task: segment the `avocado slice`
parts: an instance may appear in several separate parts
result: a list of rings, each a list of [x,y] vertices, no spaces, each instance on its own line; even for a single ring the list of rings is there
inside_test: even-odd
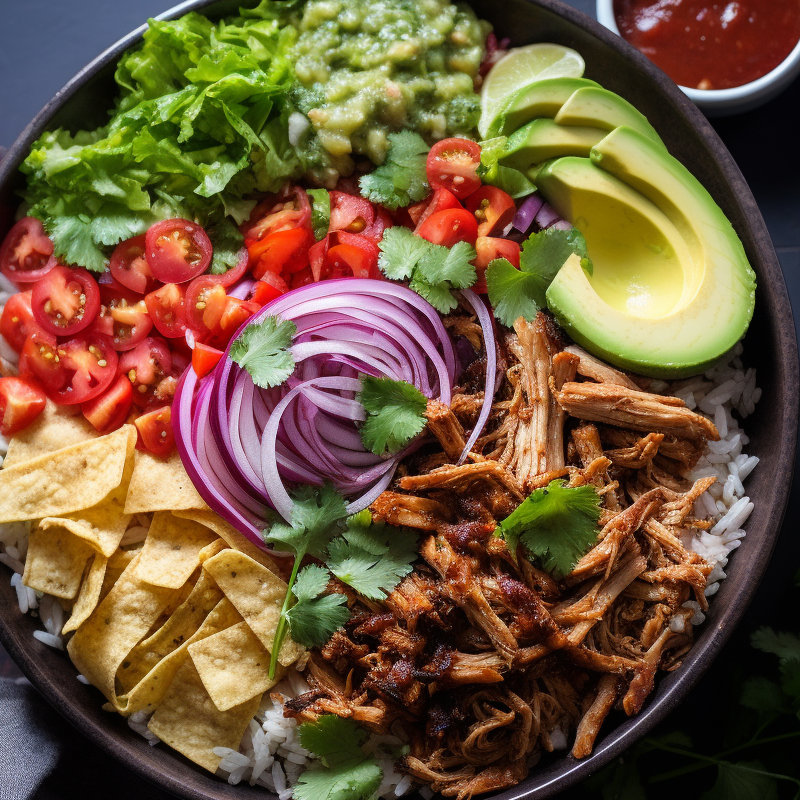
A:
[[[591,148],[607,135],[607,131],[601,128],[575,125],[561,125],[548,118],[539,118],[530,122],[509,136],[504,149],[504,154],[500,161],[503,165],[524,171],[541,162],[564,156],[589,156]]]
[[[510,95],[503,103],[488,128],[484,138],[488,139],[512,133],[531,120],[540,117],[553,118],[573,93],[582,88],[599,87],[595,82],[584,78],[553,78],[533,82]]]
[[[555,116],[554,121],[561,125],[584,126],[592,126],[608,130],[612,130],[620,126],[628,126],[655,143],[664,147],[662,140],[644,115],[626,100],[619,95],[598,86],[581,88],[569,97]]]
[[[701,373],[734,345],[746,332],[754,309],[755,279],[740,242],[726,217],[700,183],[661,146],[628,128],[620,126],[594,147],[590,159],[560,159],[544,166],[536,181],[543,195],[557,211],[584,232],[596,272],[590,279],[575,258],[567,261],[547,290],[547,304],[568,333],[588,350],[614,364],[652,377],[677,378]],[[655,274],[659,250],[665,265],[661,274]],[[662,234],[675,252],[670,259],[668,249],[657,237]],[[655,231],[649,224],[666,219]],[[580,168],[562,162],[582,161]],[[654,207],[661,216],[652,216]]]

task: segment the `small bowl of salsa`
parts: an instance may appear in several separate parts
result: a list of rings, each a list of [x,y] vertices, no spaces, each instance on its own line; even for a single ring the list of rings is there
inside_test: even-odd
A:
[[[731,114],[753,109],[777,95],[800,73],[800,2],[795,0],[626,0],[597,0],[597,20],[633,45],[674,80],[693,101],[710,116]]]

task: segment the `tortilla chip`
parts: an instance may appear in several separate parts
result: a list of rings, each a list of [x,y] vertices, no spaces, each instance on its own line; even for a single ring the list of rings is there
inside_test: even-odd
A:
[[[115,684],[117,670],[136,644],[146,635],[174,594],[174,590],[147,584],[136,577],[137,554],[117,581],[86,622],[80,626],[68,645],[68,652],[77,669],[95,686],[102,691],[108,700],[119,710]]]
[[[31,532],[23,579],[23,584],[33,589],[65,599],[72,599],[78,594],[87,564],[94,554],[92,547],[84,541],[74,536],[63,527],[51,527],[45,530],[38,528]]]
[[[209,509],[194,487],[176,451],[167,458],[163,459],[146,452],[137,450],[135,454],[135,462],[124,510],[127,514],[165,510],[172,511],[192,509],[199,510]]]
[[[216,536],[205,527],[191,521],[179,519],[168,512],[155,512],[136,567],[136,577],[152,585],[176,589],[181,588],[187,581],[200,563],[199,556],[201,550],[216,540]]]
[[[168,745],[212,773],[216,771],[221,761],[221,756],[215,755],[214,748],[225,747],[237,750],[248,725],[260,706],[261,697],[257,696],[224,712],[218,710],[208,694],[191,659],[186,659],[174,679],[166,694],[149,723],[148,728]]]
[[[264,549],[260,548],[213,511],[209,510],[181,510],[174,512],[176,516],[193,520],[211,529],[226,542],[232,548],[246,554],[271,571],[279,577],[284,577],[277,563]]]
[[[219,711],[225,711],[264,693],[278,682],[283,676],[285,669],[279,666],[275,680],[268,677],[270,655],[246,623],[242,622],[192,644],[187,648],[206,690]]]
[[[202,548],[199,554],[199,561],[201,565],[207,560],[228,547],[227,543],[221,539],[215,539],[212,543]]]
[[[118,550],[109,558],[107,564],[103,579],[100,596],[100,600],[104,599],[139,552],[138,550]]]
[[[64,408],[48,400],[43,411],[32,424],[13,436],[9,443],[8,452],[4,460],[4,467],[11,467],[45,454],[98,437],[97,431],[79,411],[79,407],[75,408],[76,413],[71,413]]]
[[[225,595],[233,604],[266,649],[271,650],[287,589],[287,585],[266,568],[243,553],[231,549],[223,551],[204,562],[203,568],[209,572]],[[287,637],[282,644],[278,659],[280,664],[286,666],[294,662],[304,652],[304,648]]]
[[[0,522],[62,516],[93,507],[102,502],[122,481],[127,460],[136,443],[136,426],[126,425],[111,434],[66,447],[53,453],[38,456],[18,465],[0,470]]]
[[[129,692],[117,700],[122,714],[129,715],[141,710],[152,711],[160,704],[182,664],[188,657],[188,647],[192,644],[241,622],[241,617],[228,600],[223,597],[195,633],[178,647],[155,664],[152,668]]]
[[[89,617],[96,607],[99,601],[106,571],[108,559],[96,552],[93,557],[89,568],[84,578],[72,609],[71,615],[61,630],[62,635],[75,630]]]

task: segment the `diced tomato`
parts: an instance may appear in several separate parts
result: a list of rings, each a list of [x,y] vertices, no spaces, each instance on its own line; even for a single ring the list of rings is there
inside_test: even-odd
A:
[[[31,304],[35,320],[42,329],[57,336],[68,336],[76,334],[89,326],[97,315],[100,307],[100,292],[96,281],[85,269],[72,269],[59,265],[50,270],[46,275],[33,286]]]
[[[225,347],[230,340],[242,325],[260,309],[259,305],[251,301],[240,300],[229,296],[227,302],[216,331],[209,342]]]
[[[505,258],[519,270],[520,264],[520,244],[507,239],[479,236],[475,244],[477,256],[473,261],[479,278],[472,289],[477,292],[482,293],[487,291],[485,279],[485,270],[494,259]]]
[[[464,208],[457,208],[436,212],[421,223],[417,232],[419,236],[429,241],[449,248],[454,246],[457,242],[464,241],[474,245],[478,235],[478,228],[475,216]]]
[[[175,444],[171,420],[171,409],[169,405],[165,405],[140,416],[135,421],[139,436],[137,447],[147,450],[159,456],[166,456],[171,452]]]
[[[50,399],[61,405],[75,405],[91,399],[102,393],[114,379],[118,361],[117,355],[110,338],[94,331],[85,331],[70,339],[56,343],[55,337],[44,332],[34,332],[27,339],[20,358],[20,374],[26,377],[32,377],[41,385]]]
[[[203,377],[212,371],[223,355],[222,351],[204,344],[200,342],[196,342],[192,352],[191,365],[198,377]]]
[[[159,333],[168,338],[184,337],[186,330],[185,296],[186,290],[183,286],[169,282],[146,296],[144,301],[151,319]]]
[[[258,241],[275,232],[300,228],[311,229],[311,203],[305,190],[297,186],[293,187],[287,185],[281,192],[269,196],[255,207],[248,220],[240,227],[248,247],[252,242]]]
[[[289,286],[283,278],[270,272],[266,272],[260,280],[256,281],[252,288],[248,299],[262,307],[283,294],[289,291]]]
[[[159,406],[166,402],[170,402],[174,393],[179,375],[174,375],[172,355],[165,341],[157,337],[148,337],[135,348],[122,354],[119,363],[119,374],[126,376],[132,386],[134,403],[141,408]]]
[[[419,227],[431,216],[435,213],[449,209],[459,209],[462,207],[460,202],[453,193],[446,189],[438,188],[430,198],[417,205],[422,207],[416,209],[412,217],[413,220],[415,216],[415,232],[419,232]]]
[[[480,164],[481,148],[477,143],[463,138],[449,138],[436,143],[429,152],[426,164],[426,172],[431,189],[444,188],[450,190],[458,199],[464,199],[481,186],[481,180],[477,173]]]
[[[394,221],[390,213],[385,208],[378,208],[375,215],[375,219],[371,226],[363,230],[361,235],[367,237],[377,244],[382,239],[385,229],[394,226]]]
[[[327,254],[331,244],[329,235],[310,247],[308,254],[311,279],[308,283],[322,280],[325,267]],[[297,288],[293,275],[291,286],[293,288]]]
[[[54,245],[45,232],[41,222],[33,217],[25,217],[17,222],[10,230],[0,246],[0,272],[16,285],[27,284],[39,280],[59,263],[53,255]]]
[[[209,237],[201,226],[188,220],[176,218],[159,222],[151,226],[145,234],[145,257],[152,274],[163,283],[182,283],[190,280],[205,272],[210,264],[212,256],[212,247]]]
[[[144,299],[138,294],[122,285],[107,273],[99,278],[99,286],[101,303],[100,310],[91,327],[92,330],[111,337],[115,350],[122,352],[134,348],[150,333],[153,323],[148,313]]]
[[[7,437],[15,434],[28,426],[41,412],[44,408],[46,403],[46,396],[40,387],[33,382],[24,378],[16,377],[1,377],[0,382],[0,434]]]
[[[289,282],[290,288],[292,290],[317,282],[312,267],[308,266],[297,272],[292,274]]]
[[[94,399],[84,402],[81,407],[83,415],[99,433],[106,434],[118,429],[127,419],[133,403],[133,393],[131,383],[126,375],[118,375],[108,388]]]
[[[474,214],[478,224],[478,236],[489,236],[493,233],[503,231],[505,227],[511,223],[516,213],[516,206],[512,197],[502,190],[494,186],[486,185],[474,192],[466,201],[466,208]]]
[[[336,243],[331,246],[326,255],[326,277],[335,278],[352,276],[362,278],[376,277],[378,259],[380,252],[378,246],[366,236],[339,231],[335,235]]]
[[[329,232],[341,230],[352,233],[360,233],[372,226],[375,219],[375,208],[369,201],[359,196],[339,191],[330,191],[331,212]]]
[[[255,278],[259,279],[268,271],[277,274],[290,274],[299,270],[308,265],[308,251],[314,243],[313,233],[306,228],[297,228],[273,232],[263,239],[250,245],[249,249],[251,261],[253,265],[252,271]]]
[[[221,347],[225,345],[240,326],[261,307],[256,302],[240,300],[227,295],[223,286],[216,280],[216,276],[202,276],[190,284],[186,296],[186,317],[188,326],[206,343]]]
[[[31,304],[32,290],[13,294],[5,304],[0,321],[0,333],[15,351],[21,352],[26,339],[32,331],[39,329],[32,312]]]
[[[111,255],[109,267],[111,275],[123,286],[139,294],[146,294],[155,288],[156,280],[148,264],[145,254],[146,246],[145,233],[119,243]]]

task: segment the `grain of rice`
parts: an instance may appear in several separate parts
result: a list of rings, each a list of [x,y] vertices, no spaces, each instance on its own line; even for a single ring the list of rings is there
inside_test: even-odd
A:
[[[33,632],[34,638],[46,645],[61,650],[65,649],[62,639],[60,637],[45,631],[37,630]]]
[[[91,685],[89,680],[84,676],[81,674],[76,675],[78,681],[85,685]]]
[[[284,772],[279,762],[275,761],[272,767],[271,773],[275,789],[279,795],[286,790],[286,781]]]
[[[15,588],[20,612],[24,614],[28,612],[28,595],[26,589],[22,583],[22,575],[16,571],[11,579],[11,586]]]
[[[0,562],[11,568],[13,572],[21,574],[24,572],[24,565],[18,560],[11,557],[4,553],[0,553]]]

